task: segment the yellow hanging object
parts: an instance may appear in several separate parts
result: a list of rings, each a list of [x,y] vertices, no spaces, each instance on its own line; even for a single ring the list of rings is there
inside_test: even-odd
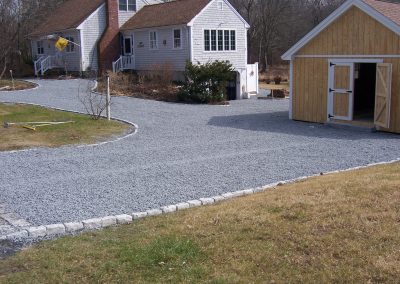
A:
[[[55,44],[55,46],[59,51],[63,51],[67,46],[69,42],[67,39],[60,37],[59,38]]]

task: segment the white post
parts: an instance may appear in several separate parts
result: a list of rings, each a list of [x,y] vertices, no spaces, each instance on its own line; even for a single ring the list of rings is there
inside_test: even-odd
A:
[[[108,74],[107,75],[107,88],[106,105],[107,119],[110,120],[111,118],[110,101],[111,97],[110,99],[110,78]]]

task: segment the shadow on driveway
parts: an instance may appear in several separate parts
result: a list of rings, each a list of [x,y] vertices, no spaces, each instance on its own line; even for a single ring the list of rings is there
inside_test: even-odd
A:
[[[214,116],[209,120],[208,125],[229,128],[261,132],[267,132],[285,134],[297,136],[324,138],[347,140],[370,139],[399,139],[400,136],[395,134],[379,132],[373,132],[368,129],[358,128],[359,127],[349,128],[337,128],[329,125],[289,120],[289,115],[287,111],[281,111],[279,112],[272,112],[248,114],[228,116]]]

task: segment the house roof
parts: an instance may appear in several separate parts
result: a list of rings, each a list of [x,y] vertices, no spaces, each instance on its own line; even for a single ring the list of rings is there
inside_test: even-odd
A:
[[[120,30],[130,30],[146,28],[187,24],[209,4],[213,0],[178,0],[164,3],[145,6],[122,26]]]
[[[33,37],[49,35],[53,33],[76,28],[88,17],[98,8],[106,1],[104,0],[68,0],[56,8],[54,12],[36,28],[32,33],[27,36]]]
[[[400,2],[393,2],[377,0],[348,0],[323,21],[312,30],[291,48],[282,56],[282,60],[289,60],[302,48],[313,39],[328,26],[352,7],[355,6],[379,22],[383,25],[397,34],[400,35]]]

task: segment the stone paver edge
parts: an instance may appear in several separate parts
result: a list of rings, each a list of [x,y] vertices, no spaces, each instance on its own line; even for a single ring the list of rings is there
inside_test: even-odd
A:
[[[125,214],[95,218],[74,222],[62,223],[46,225],[26,227],[16,232],[4,236],[0,236],[0,240],[9,240],[13,241],[30,240],[39,240],[45,238],[52,238],[75,234],[83,232],[91,231],[118,225],[128,224],[135,220],[147,217],[173,213],[179,211],[195,207],[210,205],[231,199],[246,196],[276,188],[285,184],[290,184],[310,178],[322,175],[327,175],[367,168],[375,166],[392,164],[400,162],[400,158],[386,162],[373,163],[363,166],[354,167],[342,170],[337,170],[308,176],[304,176],[288,180],[272,183],[265,186],[249,189],[226,193],[216,196],[205,198],[201,198],[197,200],[192,200],[176,204],[164,206],[160,208],[150,209],[144,212],[136,212],[129,214]]]

